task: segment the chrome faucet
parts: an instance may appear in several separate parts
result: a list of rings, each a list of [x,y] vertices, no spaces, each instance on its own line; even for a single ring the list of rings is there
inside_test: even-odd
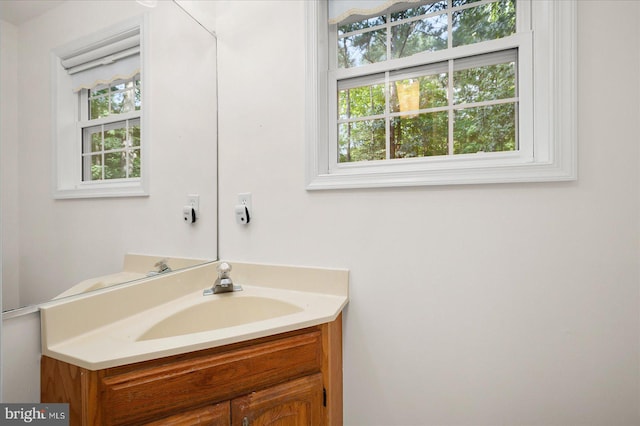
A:
[[[209,295],[228,292],[241,291],[242,287],[238,285],[234,285],[229,275],[232,267],[228,262],[223,262],[218,265],[217,269],[218,273],[218,277],[213,284],[212,288],[208,288],[203,291],[203,295]]]
[[[165,273],[172,272],[172,269],[168,266],[167,261],[167,259],[162,259],[160,260],[154,264],[154,267],[158,269],[147,273],[147,276],[151,276]]]

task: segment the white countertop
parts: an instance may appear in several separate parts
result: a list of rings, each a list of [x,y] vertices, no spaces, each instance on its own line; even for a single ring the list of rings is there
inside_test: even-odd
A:
[[[217,262],[131,284],[107,289],[65,300],[52,302],[41,307],[42,329],[42,350],[44,355],[92,370],[101,369],[230,344],[334,321],[348,302],[348,271],[344,270],[253,264],[231,262],[234,268],[231,274],[235,284],[242,285],[244,291],[207,296],[202,295],[203,288],[210,288],[216,276]],[[204,327],[203,331],[157,338],[143,338],[146,332],[164,319],[199,304],[224,302],[235,297],[234,302],[242,302],[242,298],[255,298],[274,299],[295,306],[295,312],[271,318],[219,328],[212,324],[212,328]]]

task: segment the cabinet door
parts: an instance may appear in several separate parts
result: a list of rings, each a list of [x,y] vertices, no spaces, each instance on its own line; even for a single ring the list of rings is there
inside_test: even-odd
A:
[[[321,374],[315,374],[278,385],[232,400],[232,426],[317,426],[323,424],[323,387]]]
[[[149,423],[145,423],[145,426],[190,426],[195,425],[218,426],[230,426],[230,404],[227,400],[227,402],[188,411],[168,417]]]

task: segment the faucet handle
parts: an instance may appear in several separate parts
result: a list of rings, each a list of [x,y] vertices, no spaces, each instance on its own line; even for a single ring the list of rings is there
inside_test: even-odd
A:
[[[219,277],[220,278],[228,278],[228,275],[232,269],[232,267],[229,263],[225,262],[221,262],[218,266],[217,269]]]
[[[210,295],[214,294],[238,291],[242,291],[242,287],[238,285],[234,285],[231,278],[229,276],[230,271],[232,270],[232,266],[226,262],[221,262],[217,267],[218,277],[215,281],[212,288],[203,290],[203,295]]]
[[[168,259],[164,258],[165,259],[161,259],[153,265],[157,268],[157,272],[161,273],[164,272],[171,272],[171,268],[167,265]]]

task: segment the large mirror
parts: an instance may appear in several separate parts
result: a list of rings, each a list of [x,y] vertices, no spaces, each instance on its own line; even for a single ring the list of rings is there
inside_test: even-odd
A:
[[[41,303],[56,297],[101,288],[125,280],[139,278],[168,269],[174,270],[217,258],[217,231],[216,48],[215,37],[185,11],[193,1],[2,1],[1,67],[0,204],[2,247],[2,303],[4,311]],[[94,35],[132,19],[141,19],[142,81],[116,82],[93,88],[93,93],[114,104],[123,98],[115,96],[130,87],[138,105],[143,111],[139,133],[134,116],[123,126],[144,162],[130,167],[142,169],[146,194],[61,196],[55,188],[61,162],[58,144],[72,142],[55,138],[55,121],[66,113],[55,101],[55,77],[52,72],[60,47],[92,39]],[[107,181],[108,156],[115,149],[104,142],[84,168]],[[194,195],[198,206],[196,221],[185,220],[185,206],[190,206]],[[104,141],[120,128],[103,123],[97,138]],[[78,170],[85,149],[74,145],[72,151],[78,153]],[[116,174],[113,181],[125,177]]]

